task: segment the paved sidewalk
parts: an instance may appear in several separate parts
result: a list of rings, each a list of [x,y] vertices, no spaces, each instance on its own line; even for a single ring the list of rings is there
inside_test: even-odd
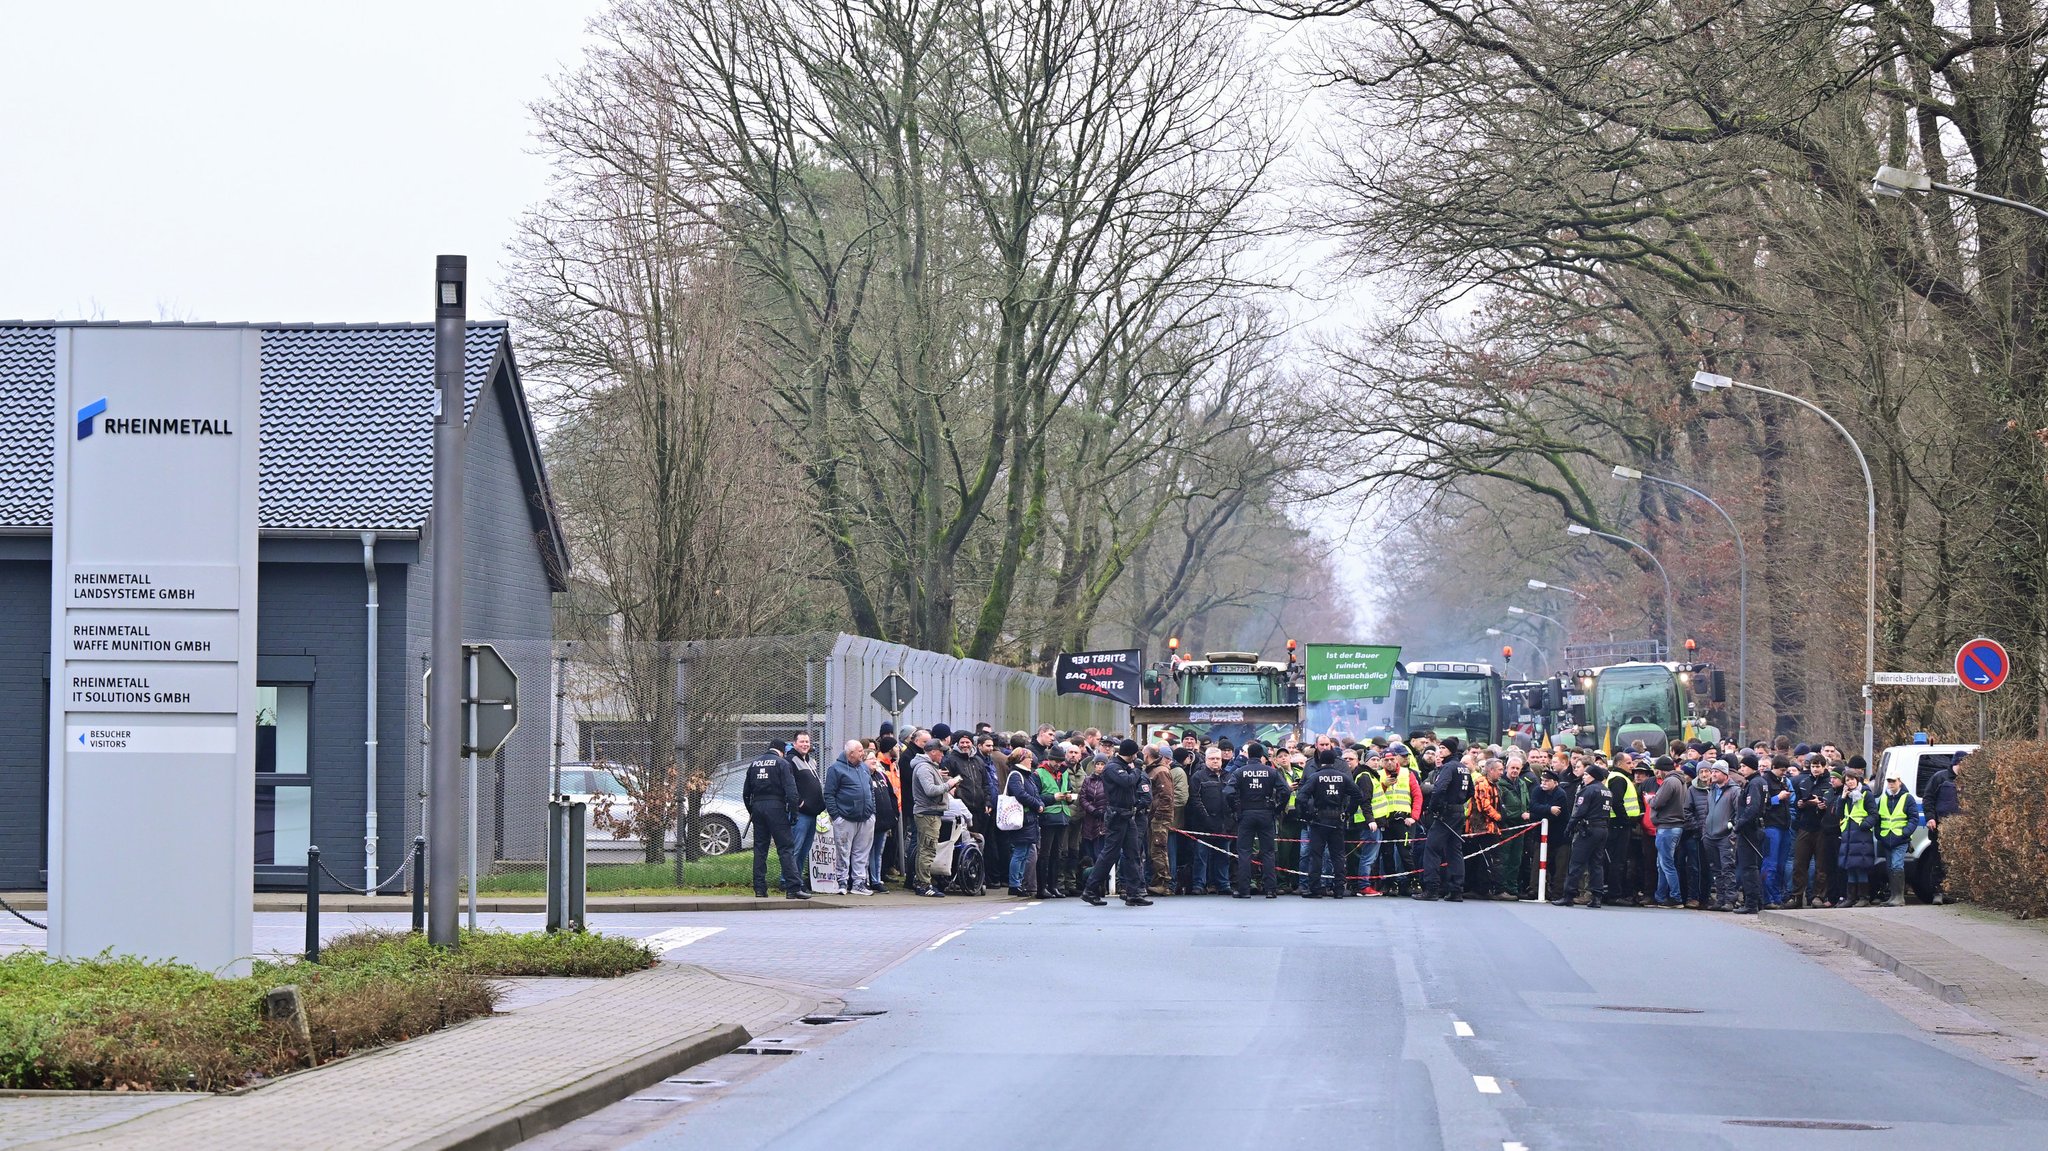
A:
[[[665,913],[758,910],[832,910],[863,907],[936,904],[944,901],[920,898],[896,886],[873,897],[821,895],[808,900],[788,900],[778,894],[762,900],[751,895],[591,896],[586,899],[586,913]],[[321,897],[321,911],[325,913],[377,913],[410,914],[412,904],[408,895],[370,896],[331,894]],[[479,896],[478,913],[537,913],[546,911],[545,897]],[[304,895],[265,891],[254,896],[253,909],[258,912],[304,911]],[[15,909],[34,915],[47,909],[46,892],[31,891],[0,893]],[[979,897],[957,896],[947,898],[995,902],[1012,901],[999,886],[989,895]],[[0,910],[0,925],[19,922]]]
[[[717,976],[699,967],[665,965],[291,1077],[239,1096],[58,1096],[0,1098],[0,1146],[47,1138],[31,1146],[51,1148],[206,1148],[210,1151],[251,1151],[436,1147],[504,1147],[622,1097],[665,1074],[676,1074],[688,1040],[699,1059],[721,1054],[735,1043],[730,1025],[761,1031],[816,1007],[796,994]],[[507,1128],[508,1112],[526,1124]]]
[[[1841,944],[1938,998],[1967,1007],[2013,1031],[2048,1042],[2048,925],[2019,919],[1967,905],[1910,905],[1898,908],[1862,908],[1850,910],[1764,912],[1761,917]]]

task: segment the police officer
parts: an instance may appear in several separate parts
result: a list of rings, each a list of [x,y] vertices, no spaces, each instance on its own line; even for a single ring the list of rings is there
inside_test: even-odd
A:
[[[1144,855],[1136,817],[1141,786],[1149,786],[1144,773],[1135,762],[1141,750],[1137,741],[1127,738],[1121,742],[1102,773],[1105,794],[1106,824],[1100,855],[1087,875],[1081,898],[1093,906],[1105,906],[1104,893],[1110,871],[1115,867],[1124,902],[1130,906],[1149,906],[1153,902],[1145,896],[1141,883]]]
[[[1587,908],[1600,909],[1605,891],[1605,865],[1612,801],[1603,783],[1603,772],[1581,762],[1575,765],[1580,781],[1568,827],[1571,845],[1569,866],[1560,896],[1550,901],[1557,906],[1569,906],[1582,885],[1589,896]]]
[[[1226,804],[1235,817],[1237,854],[1233,876],[1233,898],[1250,899],[1250,868],[1254,851],[1258,852],[1265,898],[1277,899],[1277,814],[1286,801],[1287,792],[1282,774],[1266,762],[1265,748],[1256,740],[1246,744],[1241,765],[1231,773],[1225,787]]]
[[[1296,808],[1308,826],[1308,850],[1303,866],[1306,898],[1320,898],[1322,893],[1321,877],[1326,865],[1334,876],[1330,897],[1340,898],[1348,894],[1344,834],[1351,812],[1363,801],[1357,784],[1340,760],[1334,742],[1327,736],[1318,739],[1314,771],[1304,776],[1295,799]]]
[[[808,899],[796,870],[793,828],[793,814],[799,802],[795,768],[772,747],[747,764],[742,799],[748,810],[753,828],[753,886],[757,898],[767,898],[766,858],[771,839],[776,850],[781,870],[781,884],[789,900]]]
[[[1448,749],[1440,748],[1431,752],[1438,762],[1435,771],[1422,786],[1426,835],[1423,853],[1422,889],[1414,898],[1463,902],[1465,866],[1462,849],[1466,806],[1474,791],[1471,769],[1464,757],[1452,755]]]

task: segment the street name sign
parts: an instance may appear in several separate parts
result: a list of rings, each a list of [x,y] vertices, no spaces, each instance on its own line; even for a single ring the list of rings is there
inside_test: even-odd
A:
[[[151,328],[60,326],[54,330],[56,374],[51,422],[55,473],[52,533],[48,954],[85,959],[101,952],[181,962],[223,975],[247,973],[252,952],[258,535],[259,331],[168,325]]]
[[[1875,684],[1881,686],[1957,686],[1960,682],[1957,674],[1946,672],[1876,672],[1873,678]]]
[[[2010,671],[2010,661],[2006,651],[1999,643],[1988,638],[1979,637],[1968,642],[1959,649],[1955,661],[1955,670],[1962,686],[1979,693],[1993,692],[2004,683]]]

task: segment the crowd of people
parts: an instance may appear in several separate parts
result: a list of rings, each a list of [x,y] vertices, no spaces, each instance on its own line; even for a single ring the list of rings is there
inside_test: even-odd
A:
[[[1410,897],[1427,901],[1538,898],[1540,844],[1551,859],[1547,894],[1553,904],[1652,906],[1743,913],[1781,907],[1828,908],[1903,903],[1906,854],[1914,832],[1958,811],[1954,767],[1931,779],[1922,800],[1898,779],[1872,780],[1861,756],[1843,757],[1835,744],[1689,742],[1664,753],[1464,745],[1426,732],[1356,741],[1328,735],[1267,746],[1170,734],[1146,743],[1088,730],[997,733],[987,724],[957,732],[943,724],[849,741],[821,771],[805,732],[748,763],[743,794],[754,828],[754,889],[767,897],[767,849],[776,848],[787,898],[811,895],[809,856],[820,815],[828,817],[836,865],[822,891],[870,895],[894,881],[921,897],[944,898],[953,879],[939,853],[949,817],[970,825],[990,879],[1010,895],[1106,903],[1112,878],[1124,903],[1142,907],[1163,896]],[[1921,865],[1939,867],[1938,840]]]

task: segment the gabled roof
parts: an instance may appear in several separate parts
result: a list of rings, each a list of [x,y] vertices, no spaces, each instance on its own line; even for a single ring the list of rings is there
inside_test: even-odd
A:
[[[420,531],[426,523],[432,500],[433,327],[429,324],[385,325],[264,324],[180,325],[161,326],[252,327],[262,331],[260,418],[259,519],[264,531]],[[53,419],[56,329],[69,326],[159,326],[0,322],[0,528],[48,529],[53,500]],[[535,528],[554,572],[567,571],[566,549],[505,323],[470,322],[465,341],[466,417],[487,385],[495,388],[507,413]]]

